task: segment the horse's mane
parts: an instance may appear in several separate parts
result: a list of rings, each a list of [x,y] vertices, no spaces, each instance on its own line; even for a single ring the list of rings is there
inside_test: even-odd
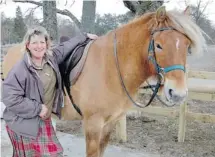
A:
[[[197,55],[205,53],[204,52],[205,47],[206,49],[206,41],[203,35],[205,34],[207,36],[205,32],[194,22],[190,16],[174,11],[170,11],[166,13],[168,14],[167,15],[174,25],[173,27],[180,31],[182,33],[186,35],[191,41],[191,53],[193,54],[197,54]]]

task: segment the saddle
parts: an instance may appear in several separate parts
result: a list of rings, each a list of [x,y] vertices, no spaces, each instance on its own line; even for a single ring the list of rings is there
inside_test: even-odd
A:
[[[81,116],[82,114],[80,110],[74,102],[72,96],[70,92],[71,81],[71,73],[76,66],[82,58],[84,51],[85,53],[85,48],[92,39],[87,38],[85,41],[79,44],[65,57],[63,62],[59,65],[60,72],[62,77],[62,88],[65,96],[66,94],[64,88],[65,87],[69,97],[72,103],[72,104],[76,110]],[[80,74],[75,74],[78,75]],[[87,49],[86,51],[88,51]],[[77,79],[77,76],[76,77]]]

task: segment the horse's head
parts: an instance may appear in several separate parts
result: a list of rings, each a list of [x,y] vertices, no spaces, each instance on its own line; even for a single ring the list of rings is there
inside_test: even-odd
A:
[[[151,78],[155,78],[160,81],[160,92],[164,101],[170,106],[174,104],[178,104],[182,103],[185,99],[187,95],[188,91],[186,80],[186,57],[188,53],[198,53],[202,51],[202,46],[205,42],[200,29],[187,15],[183,15],[173,12],[166,12],[165,7],[160,7],[154,15],[154,19],[149,23],[153,25],[152,26],[148,48],[148,56],[150,73],[150,77],[148,79],[150,85]]]

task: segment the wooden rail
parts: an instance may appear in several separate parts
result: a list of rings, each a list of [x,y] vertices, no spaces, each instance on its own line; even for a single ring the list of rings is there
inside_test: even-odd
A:
[[[171,108],[159,107],[152,107],[150,106],[146,108],[140,109],[142,108],[132,108],[132,110],[136,110],[154,115],[165,116],[176,118],[180,118],[179,119],[178,142],[184,142],[186,129],[186,120],[192,120],[199,121],[205,123],[215,123],[215,115],[209,114],[197,113],[189,112],[187,105],[187,101],[186,103],[180,105],[180,109],[179,110]],[[188,96],[188,100],[195,100],[210,101],[214,101],[215,103],[215,72],[199,71],[188,71],[188,90],[189,88]],[[126,120],[125,116],[124,116],[117,125],[117,126],[116,130],[118,139],[124,142],[127,140],[126,133],[126,122],[122,122]],[[151,90],[144,90],[140,89],[139,93],[146,94],[151,94]]]

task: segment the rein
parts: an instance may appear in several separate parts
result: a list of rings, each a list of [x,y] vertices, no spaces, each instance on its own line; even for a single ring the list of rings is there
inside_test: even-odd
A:
[[[149,106],[155,97],[156,96],[161,102],[167,106],[157,95],[160,86],[164,84],[164,75],[169,72],[175,70],[183,70],[185,73],[185,67],[182,65],[174,65],[163,68],[157,63],[155,52],[153,35],[155,32],[169,30],[175,30],[175,29],[171,27],[166,27],[168,28],[162,28],[155,30],[151,32],[151,38],[148,50],[148,60],[152,62],[154,64],[158,78],[158,81],[156,85],[149,85],[142,88],[146,89],[150,88],[153,92],[153,93],[148,103],[145,105],[144,106],[139,103],[134,101],[131,97],[124,83],[120,70],[117,53],[117,43],[116,34],[114,31],[114,50],[115,60],[117,68],[117,70],[120,80],[122,86],[127,96],[134,105],[138,107],[143,108]],[[147,83],[148,85],[148,82]]]

